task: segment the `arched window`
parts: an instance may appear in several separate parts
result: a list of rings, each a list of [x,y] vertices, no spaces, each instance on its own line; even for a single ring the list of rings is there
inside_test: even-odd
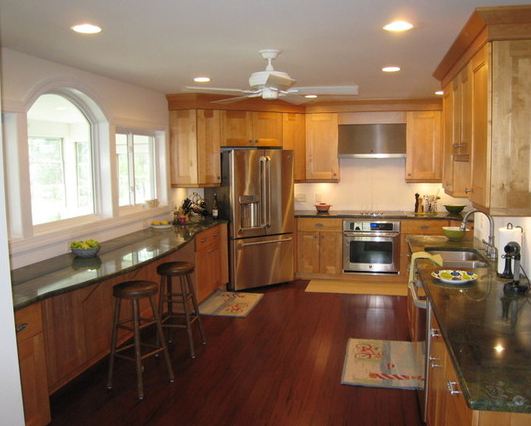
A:
[[[81,109],[65,96],[52,93],[40,95],[28,112],[27,116],[28,130],[27,128],[32,216],[33,226],[71,218],[95,214],[94,179],[94,150],[91,123]]]

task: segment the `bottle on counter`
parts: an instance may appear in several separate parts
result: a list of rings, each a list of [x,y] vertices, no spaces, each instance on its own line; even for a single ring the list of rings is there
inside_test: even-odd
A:
[[[215,192],[214,194],[212,208],[212,215],[213,219],[218,219],[219,215],[219,210],[217,198],[217,194]]]

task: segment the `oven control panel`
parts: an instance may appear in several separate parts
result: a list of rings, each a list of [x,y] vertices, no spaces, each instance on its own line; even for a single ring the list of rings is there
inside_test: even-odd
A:
[[[399,232],[400,228],[400,222],[390,221],[366,221],[347,220],[343,221],[343,231],[360,232]]]

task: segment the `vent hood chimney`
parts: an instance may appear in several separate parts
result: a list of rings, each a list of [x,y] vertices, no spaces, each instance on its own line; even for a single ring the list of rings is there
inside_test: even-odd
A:
[[[346,158],[404,158],[406,155],[406,124],[403,123],[399,124],[357,124],[339,125],[339,138],[338,149],[339,157]]]

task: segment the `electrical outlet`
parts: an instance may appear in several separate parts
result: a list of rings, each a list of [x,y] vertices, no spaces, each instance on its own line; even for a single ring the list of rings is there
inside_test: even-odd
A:
[[[299,193],[295,195],[295,201],[298,202],[306,202],[306,194],[304,193]]]

